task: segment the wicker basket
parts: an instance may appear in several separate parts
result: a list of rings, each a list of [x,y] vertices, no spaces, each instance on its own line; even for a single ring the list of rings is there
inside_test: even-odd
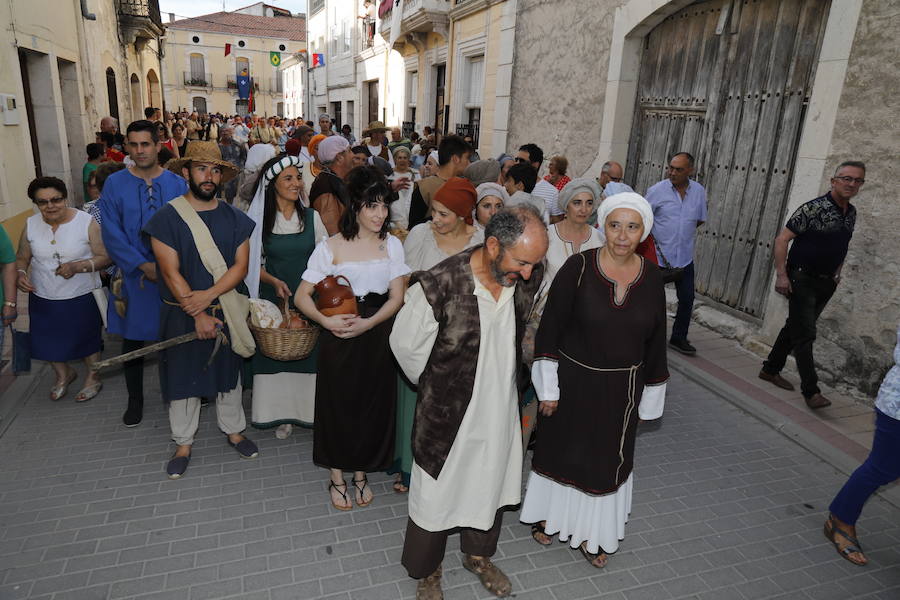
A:
[[[305,359],[312,353],[320,333],[320,328],[312,324],[305,328],[301,329],[271,328],[256,327],[248,317],[248,325],[257,343],[257,347],[261,354],[271,359],[281,361],[292,361]],[[287,307],[288,302],[285,298],[282,308],[285,320],[290,319],[290,312]]]

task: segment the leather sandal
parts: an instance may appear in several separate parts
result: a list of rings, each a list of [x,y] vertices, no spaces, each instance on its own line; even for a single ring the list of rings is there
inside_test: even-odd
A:
[[[419,580],[416,591],[416,600],[443,600],[443,595],[441,587],[442,568],[440,565],[435,572],[428,576]]]
[[[543,546],[548,546],[552,544],[552,538],[547,534],[545,530],[545,526],[544,522],[538,522],[531,525],[531,534],[533,539],[539,544]],[[548,541],[541,541],[538,536],[539,534],[544,536]]]
[[[343,506],[339,505],[332,500],[331,501],[334,508],[341,511],[348,511],[352,509],[352,504],[347,494],[347,486],[346,482],[342,480],[341,484],[337,484],[331,480],[328,487],[329,495],[332,488],[336,490],[347,504],[347,506]],[[343,487],[345,491],[341,492],[339,487]]]
[[[368,501],[364,501],[364,490],[369,486],[368,481],[366,477],[362,478],[364,479],[359,480],[353,479],[351,480],[358,495],[356,502],[359,507],[364,507],[370,505],[374,499],[374,497]]]
[[[839,555],[846,560],[857,566],[865,566],[868,562],[858,562],[850,557],[851,554],[857,553],[865,557],[858,540],[836,525],[831,515],[824,524],[824,535],[834,546]],[[835,539],[838,534],[851,544],[842,548]]]
[[[606,566],[608,558],[608,555],[600,549],[600,553],[590,553],[586,548],[586,542],[584,542],[578,548],[581,553],[592,566],[596,568],[602,568]]]
[[[506,597],[510,595],[512,587],[509,578],[487,557],[477,559],[469,555],[465,555],[463,562],[464,568],[477,575],[483,586],[490,592],[498,597]]]
[[[77,372],[71,369],[70,374],[62,384],[57,384],[52,387],[50,391],[50,399],[53,401],[57,401],[65,396],[71,383],[74,382],[77,377]]]

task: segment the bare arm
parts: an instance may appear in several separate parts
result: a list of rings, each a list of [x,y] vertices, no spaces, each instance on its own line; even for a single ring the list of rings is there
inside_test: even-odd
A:
[[[32,252],[26,235],[27,229],[22,232],[17,250],[15,267],[17,271],[17,287],[24,292],[34,292],[35,289],[28,276],[27,273],[32,257]]]
[[[15,304],[17,299],[16,296],[16,284],[17,277],[16,262],[2,264],[2,277],[4,293],[4,301],[7,303]],[[15,306],[11,306],[4,304],[2,308],[2,322],[4,326],[13,322],[17,316],[17,310]]]
[[[260,271],[260,283],[268,284],[274,288],[278,297],[286,299],[290,296],[290,290],[286,283],[270,274],[262,267]]]
[[[313,201],[312,206],[319,214],[329,236],[335,235],[339,229],[339,223],[342,211],[340,200],[333,194],[321,194]]]
[[[344,337],[348,338],[355,337],[376,326],[392,317],[399,311],[403,304],[404,295],[406,290],[407,280],[407,276],[400,276],[391,281],[389,287],[389,299],[375,314],[368,318],[356,317],[349,323]]]
[[[190,315],[195,317],[202,312],[220,296],[234,289],[243,281],[247,274],[249,262],[249,238],[239,246],[235,254],[235,262],[214,285],[205,290],[195,290],[183,295],[179,295],[179,301],[185,311]]]
[[[174,249],[155,238],[151,238],[151,245],[156,258],[160,274],[167,287],[185,308],[182,299],[190,294],[192,290],[179,271],[180,261],[177,253]],[[194,316],[195,322],[195,329],[200,339],[210,339],[215,336],[217,326],[222,326],[222,321],[203,312]]]
[[[789,229],[784,227],[775,238],[773,250],[773,260],[776,272],[776,281],[775,288],[777,293],[787,296],[791,293],[791,288],[789,279],[786,270],[786,263],[788,251],[788,244],[797,236]]]

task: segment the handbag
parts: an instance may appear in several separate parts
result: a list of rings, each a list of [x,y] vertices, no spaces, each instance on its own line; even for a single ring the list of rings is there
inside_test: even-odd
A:
[[[108,306],[108,299],[106,291],[103,287],[92,289],[92,293],[95,300],[102,319],[103,327],[108,328],[107,318]]]
[[[661,272],[664,285],[670,283],[674,283],[680,281],[683,276],[684,268],[682,267],[672,267],[671,265],[662,252],[657,241],[654,238],[654,243],[657,253],[663,264],[659,267]]]
[[[31,343],[30,332],[26,331],[18,331],[13,328],[12,323],[9,326],[13,346],[11,355],[12,370],[15,375],[31,371]]]

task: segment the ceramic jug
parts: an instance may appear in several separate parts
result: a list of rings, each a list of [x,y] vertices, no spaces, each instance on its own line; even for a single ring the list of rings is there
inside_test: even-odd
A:
[[[348,280],[343,275],[333,276],[328,275],[314,286],[317,294],[316,308],[325,316],[331,316],[341,314],[358,314],[356,298]],[[343,280],[345,284],[340,283],[339,280]]]

